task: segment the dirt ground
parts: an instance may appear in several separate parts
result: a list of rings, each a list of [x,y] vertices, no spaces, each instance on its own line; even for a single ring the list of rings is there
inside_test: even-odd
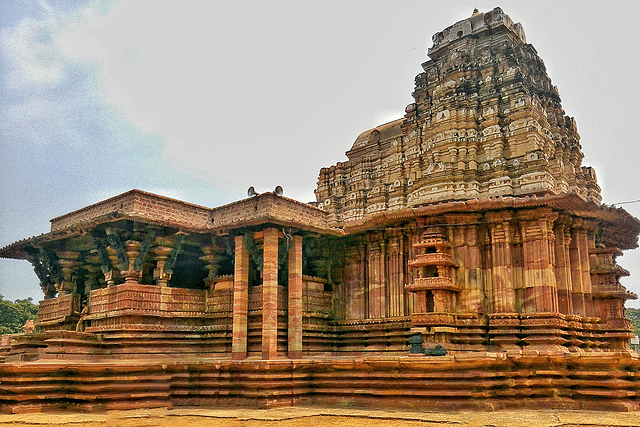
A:
[[[176,426],[199,427],[209,426],[232,427],[297,427],[302,426],[323,427],[352,426],[375,427],[446,427],[450,426],[463,427],[528,427],[532,426],[541,427],[614,426],[635,427],[640,426],[640,413],[617,413],[613,412],[533,410],[484,412],[415,412],[304,408],[283,408],[262,410],[236,409],[149,409],[126,411],[113,411],[95,414],[65,413],[39,413],[6,415],[0,413],[0,426],[30,426],[45,427],[50,426],[127,427],[150,426]]]

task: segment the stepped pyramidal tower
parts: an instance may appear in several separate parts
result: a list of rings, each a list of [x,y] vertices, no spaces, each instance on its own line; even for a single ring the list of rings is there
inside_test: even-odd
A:
[[[624,250],[637,247],[640,222],[622,209],[603,205],[594,170],[584,165],[575,121],[564,114],[559,95],[534,47],[527,43],[522,27],[498,8],[469,17],[435,34],[404,117],[359,134],[344,161],[320,171],[315,203],[304,204],[282,196],[282,189],[260,195],[250,188],[248,198],[213,209],[134,190],[51,220],[51,232],[0,248],[0,256],[30,261],[44,289],[35,332],[3,336],[0,348],[0,409],[10,411],[73,404],[87,408],[246,403],[360,404],[434,409],[449,408],[551,407],[638,410],[638,355],[628,349],[633,330],[623,311],[625,300],[638,298],[619,283],[628,272],[615,262]],[[102,394],[95,397],[92,375],[99,371]],[[73,364],[73,370],[50,369],[55,360]]]
[[[429,50],[430,60],[422,64],[424,71],[415,78],[414,102],[406,107],[405,117],[362,133],[347,153],[349,160],[320,172],[317,194],[319,205],[329,213],[329,220],[339,226],[370,218],[378,213],[442,202],[461,201],[490,197],[572,194],[599,205],[602,200],[593,169],[581,166],[582,154],[575,122],[562,111],[559,95],[534,47],[527,43],[522,27],[497,8],[487,13],[478,13],[434,35],[433,46]]]

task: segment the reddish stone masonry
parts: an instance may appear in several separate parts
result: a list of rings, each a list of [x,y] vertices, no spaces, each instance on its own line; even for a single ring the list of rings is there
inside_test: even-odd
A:
[[[51,232],[0,248],[0,256],[30,261],[44,290],[35,332],[2,337],[0,348],[0,410],[10,412],[56,408],[93,409],[212,404],[361,404],[389,407],[497,409],[511,406],[639,410],[638,356],[628,349],[632,328],[624,313],[625,300],[638,298],[618,282],[627,273],[615,260],[626,250],[637,247],[640,222],[622,209],[602,205],[594,170],[581,164],[582,155],[575,120],[564,115],[558,94],[533,46],[527,44],[522,27],[497,8],[461,21],[436,34],[404,117],[362,133],[347,153],[348,160],[320,171],[315,203],[306,204],[267,192],[212,209],[137,190],[133,190],[51,220]],[[63,370],[50,359],[65,361]]]

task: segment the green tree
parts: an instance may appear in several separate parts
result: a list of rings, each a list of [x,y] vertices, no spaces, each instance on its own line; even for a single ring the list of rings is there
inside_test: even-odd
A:
[[[23,327],[27,320],[36,320],[38,310],[38,306],[34,304],[31,297],[23,300],[18,299],[13,302],[4,300],[4,296],[0,294],[0,334],[9,334],[23,332]]]
[[[637,335],[640,335],[640,308],[627,308],[626,315],[627,315],[627,319],[631,320],[631,325],[633,325],[633,333]]]

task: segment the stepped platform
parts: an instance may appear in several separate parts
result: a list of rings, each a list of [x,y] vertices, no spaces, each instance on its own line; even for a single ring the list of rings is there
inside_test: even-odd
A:
[[[600,352],[559,354],[523,351],[508,353],[472,353],[431,357],[425,356],[341,358],[326,359],[218,360],[211,358],[182,358],[158,356],[153,358],[89,362],[82,360],[43,359],[29,362],[7,362],[0,365],[0,411],[7,413],[33,412],[57,410],[100,411],[119,409],[239,406],[253,408],[268,408],[282,406],[319,406],[383,408],[426,411],[439,410],[484,410],[537,408],[636,411],[640,408],[640,360],[635,352]]]

